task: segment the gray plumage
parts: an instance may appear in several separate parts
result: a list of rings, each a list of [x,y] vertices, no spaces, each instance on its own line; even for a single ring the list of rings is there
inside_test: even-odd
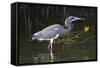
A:
[[[46,40],[50,40],[49,46],[47,47],[51,46],[52,49],[53,40],[63,36],[70,33],[71,32],[73,27],[73,23],[71,22],[78,20],[83,20],[85,19],[73,16],[69,16],[65,21],[65,24],[66,28],[63,28],[65,27],[59,24],[57,24],[51,25],[47,27],[40,31],[39,31],[32,35],[32,40],[35,40],[36,39],[41,41]]]
[[[65,32],[67,32],[69,31],[65,29],[65,28],[58,24],[53,24],[55,25],[51,25],[40,31],[34,34],[35,37],[40,38],[46,39],[50,39],[56,36],[56,34],[59,34],[61,36],[65,34]]]

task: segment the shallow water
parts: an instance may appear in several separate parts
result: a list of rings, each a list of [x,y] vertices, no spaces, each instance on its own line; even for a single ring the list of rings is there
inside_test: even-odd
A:
[[[29,43],[23,43],[22,44],[20,47],[20,51],[19,55],[20,53],[19,57],[20,63],[41,63],[52,62],[56,62],[69,61],[73,61],[88,60],[95,60],[96,58],[96,38],[95,36],[85,37],[85,36],[83,37],[84,34],[81,34],[83,35],[81,36],[76,40],[74,38],[74,42],[66,40],[62,41],[64,40],[60,40],[63,42],[58,43],[59,40],[55,40],[55,42],[53,44],[53,59],[51,59],[50,50],[49,48],[48,50],[48,46],[49,42],[45,41],[38,41],[36,40]],[[91,35],[89,34],[85,34],[85,35],[89,36],[87,35]],[[80,41],[80,38],[83,38],[83,40],[81,39]],[[24,40],[22,41],[24,42]],[[63,43],[64,42],[66,43]]]

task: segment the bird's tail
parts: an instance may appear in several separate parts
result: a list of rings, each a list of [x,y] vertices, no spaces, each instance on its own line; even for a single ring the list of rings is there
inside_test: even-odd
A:
[[[36,39],[36,37],[32,37],[32,41]]]
[[[35,40],[36,38],[33,34],[31,37],[31,41]]]

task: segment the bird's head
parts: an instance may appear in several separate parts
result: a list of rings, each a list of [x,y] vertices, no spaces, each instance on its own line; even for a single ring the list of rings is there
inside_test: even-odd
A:
[[[72,21],[71,22],[79,20],[85,20],[85,18],[82,18],[74,16],[70,16],[66,19],[68,20]]]
[[[65,25],[66,25],[75,21],[80,20],[85,20],[85,18],[82,18],[74,16],[69,16],[65,21]]]
[[[85,18],[82,18],[74,16],[69,16],[65,21],[65,26],[68,27],[68,28],[70,32],[73,28],[73,23],[72,22],[79,20],[85,20]]]

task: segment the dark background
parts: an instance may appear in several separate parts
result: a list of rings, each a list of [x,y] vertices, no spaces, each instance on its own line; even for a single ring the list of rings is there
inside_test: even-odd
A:
[[[89,60],[93,60],[96,59],[96,28],[97,19],[96,21],[97,13],[96,15],[97,9],[94,7],[89,7],[65,6],[59,5],[61,6],[54,5],[50,5],[34,4],[30,4],[20,3],[18,7],[19,7],[18,12],[19,10],[19,62],[20,64],[29,63],[41,63],[50,62],[50,60],[49,51],[47,47],[49,43],[46,41],[41,42],[36,40],[32,42],[31,39],[31,35],[38,31],[43,29],[48,26],[54,24],[59,24],[64,25],[64,22],[67,17],[71,15],[72,16],[76,16],[81,17],[87,19],[84,21],[76,21],[74,24],[73,32],[74,31],[83,31],[84,29],[84,25],[89,26],[90,28],[89,32],[83,32],[82,34],[76,35],[77,34],[69,36],[71,37],[66,38],[66,37],[64,38],[65,40],[60,39],[60,44],[59,42],[58,44],[59,40],[55,41],[53,48],[54,56],[55,56],[54,61],[54,62],[69,61]],[[78,42],[72,43],[67,41],[69,41],[68,38],[76,37],[77,36],[79,37],[72,39]],[[69,44],[64,43],[64,42],[68,42]]]

